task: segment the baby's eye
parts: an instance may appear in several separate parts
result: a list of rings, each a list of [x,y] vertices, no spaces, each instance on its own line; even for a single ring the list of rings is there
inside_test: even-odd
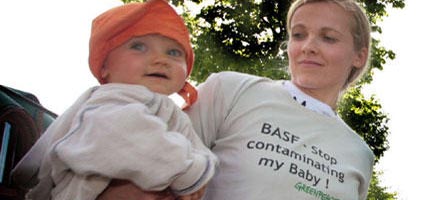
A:
[[[179,57],[183,55],[183,52],[181,50],[177,49],[171,49],[167,51],[167,54],[171,56]]]
[[[133,42],[130,46],[130,48],[136,50],[143,51],[147,50],[147,48],[145,44],[141,42]]]

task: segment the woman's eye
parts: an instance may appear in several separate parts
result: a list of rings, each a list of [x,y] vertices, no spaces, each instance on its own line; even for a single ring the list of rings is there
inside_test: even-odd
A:
[[[168,50],[167,54],[171,56],[173,56],[178,57],[183,55],[183,52],[181,50],[175,49],[172,49]]]
[[[337,39],[333,37],[329,36],[323,36],[323,40],[329,42],[329,43],[333,43],[337,41]]]
[[[145,44],[140,42],[135,42],[131,44],[130,48],[133,49],[141,51],[145,51],[147,48]]]
[[[292,36],[293,39],[303,39],[305,36],[305,34],[301,33],[293,33]]]

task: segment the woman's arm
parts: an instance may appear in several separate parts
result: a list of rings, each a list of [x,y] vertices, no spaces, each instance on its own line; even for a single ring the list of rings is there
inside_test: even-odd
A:
[[[128,181],[115,179],[110,183],[109,187],[104,190],[102,194],[100,194],[96,200],[175,200],[175,196],[167,189],[163,191],[158,192],[154,192],[144,191],[139,188],[130,182]],[[206,186],[196,192],[185,196],[178,197],[179,200],[199,200],[203,197],[206,187]]]
[[[130,182],[128,181],[114,179],[116,180],[112,180],[108,188],[105,189],[97,198],[97,200],[174,200],[175,198],[171,192],[167,189],[163,191],[158,192],[154,192],[144,191],[139,188]]]

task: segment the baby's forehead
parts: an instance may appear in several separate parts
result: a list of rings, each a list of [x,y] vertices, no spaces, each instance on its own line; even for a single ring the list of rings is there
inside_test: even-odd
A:
[[[138,36],[134,36],[129,39],[128,41],[140,41],[144,42],[146,41],[159,43],[162,42],[169,45],[173,45],[176,46],[182,50],[185,51],[185,47],[184,47],[175,39],[161,34],[155,33],[150,33],[152,34],[147,34]]]
[[[169,37],[159,33],[151,33],[147,34],[134,36],[132,36],[132,40],[133,38],[138,39],[155,38],[166,40],[171,40],[177,42],[174,38]]]

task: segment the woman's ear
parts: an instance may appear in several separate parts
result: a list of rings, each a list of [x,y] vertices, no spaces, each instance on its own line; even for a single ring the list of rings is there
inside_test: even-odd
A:
[[[356,68],[361,68],[365,67],[368,57],[368,48],[364,48],[364,46],[362,49],[356,52],[356,55],[354,60],[353,61],[353,66]]]

